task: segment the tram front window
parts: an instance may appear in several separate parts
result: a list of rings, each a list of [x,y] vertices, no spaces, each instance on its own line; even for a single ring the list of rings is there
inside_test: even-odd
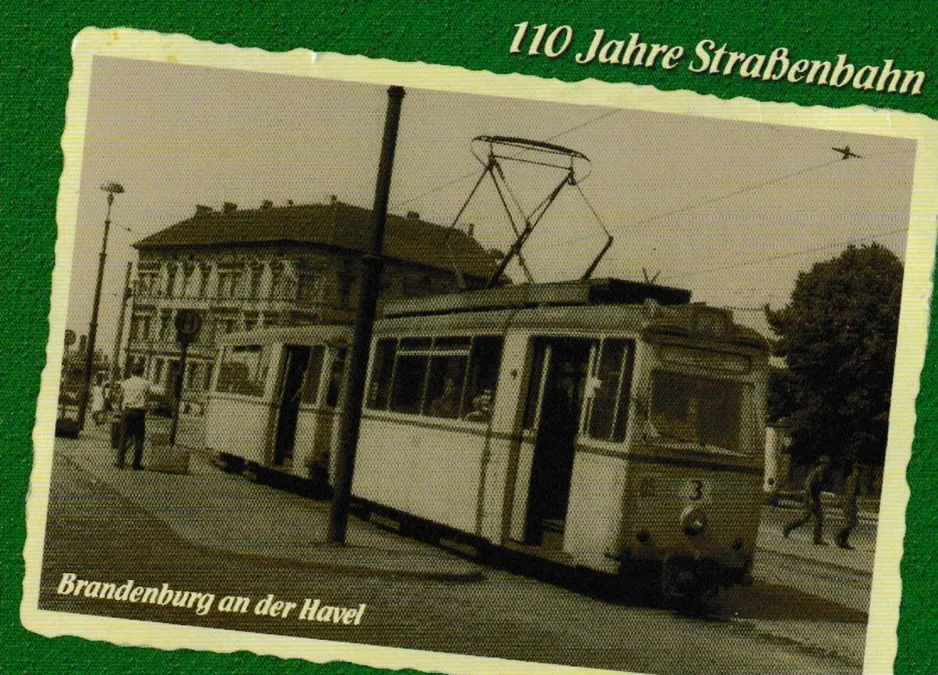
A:
[[[265,350],[260,345],[226,347],[223,355],[216,388],[218,392],[255,396],[263,396],[269,358],[269,350]]]
[[[742,384],[737,382],[709,379],[672,372],[659,371],[654,374],[650,415],[652,424],[662,439],[718,447],[734,451],[739,449]]]

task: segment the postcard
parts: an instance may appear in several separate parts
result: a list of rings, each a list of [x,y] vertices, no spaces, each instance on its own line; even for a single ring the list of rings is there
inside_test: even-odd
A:
[[[926,339],[938,209],[938,121],[861,106],[840,111],[588,80],[574,83],[299,50],[277,54],[134,30],[86,29],[76,36],[64,134],[50,335],[34,434],[22,622],[31,631],[139,646],[262,654],[439,672],[794,673],[889,673],[895,655],[908,464]],[[577,59],[682,59],[659,45],[598,35]],[[516,49],[566,50],[563,34],[527,35],[519,28]],[[843,74],[845,62],[786,66],[824,83]],[[913,76],[881,70],[882,88],[922,86]],[[733,73],[755,72],[750,58]]]

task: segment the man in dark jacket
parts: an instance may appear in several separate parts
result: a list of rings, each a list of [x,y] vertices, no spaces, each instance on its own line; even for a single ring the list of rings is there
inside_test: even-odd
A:
[[[858,511],[857,507],[859,468],[855,462],[851,468],[851,472],[845,480],[842,499],[843,517],[842,528],[838,534],[837,539],[837,545],[842,548],[849,550],[853,548],[848,541],[850,535],[857,524]]]
[[[804,505],[802,513],[799,517],[788,523],[783,529],[783,536],[787,538],[791,531],[805,524],[814,517],[814,545],[828,545],[823,539],[823,511],[821,501],[821,492],[824,480],[830,464],[830,458],[826,456],[821,456],[806,477],[804,491]]]

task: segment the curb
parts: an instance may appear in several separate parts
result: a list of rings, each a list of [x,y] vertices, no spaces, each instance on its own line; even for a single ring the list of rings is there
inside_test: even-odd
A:
[[[804,504],[791,500],[781,500],[775,504],[765,504],[770,507],[788,511],[801,509]],[[858,515],[858,521],[874,524],[878,524],[879,514],[866,512],[860,512]],[[838,512],[842,510],[838,507],[832,506],[825,506],[825,514],[832,512]]]
[[[872,571],[861,570],[851,566],[840,563],[821,560],[815,558],[802,556],[792,553],[770,548],[758,547],[757,545],[756,551],[772,554],[800,561],[845,571],[864,576],[872,576]]]

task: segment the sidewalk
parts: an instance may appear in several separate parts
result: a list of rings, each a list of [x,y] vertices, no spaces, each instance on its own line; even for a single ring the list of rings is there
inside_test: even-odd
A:
[[[193,544],[240,555],[257,557],[260,563],[275,561],[338,571],[448,581],[479,581],[483,575],[480,567],[435,547],[385,531],[372,524],[349,516],[346,546],[328,545],[326,541],[330,505],[250,482],[240,476],[223,473],[196,452],[191,454],[189,475],[180,475],[116,469],[113,465],[115,453],[104,430],[90,428],[78,440],[56,439],[56,450],[93,479],[110,487],[127,500],[169,526],[177,535]]]
[[[860,525],[850,538],[850,542],[855,550],[843,550],[834,544],[834,535],[840,526],[839,513],[829,512],[825,508],[825,535],[828,541],[829,546],[818,546],[813,544],[812,527],[810,523],[791,533],[788,538],[783,538],[781,528],[783,523],[797,514],[794,510],[780,508],[764,507],[757,542],[757,549],[868,575],[872,573],[875,548],[875,520]]]
[[[862,522],[878,523],[878,512],[873,506],[879,507],[879,500],[860,499],[858,502],[858,520]],[[793,510],[799,510],[803,508],[803,502],[801,497],[801,493],[797,493],[797,498],[784,496],[780,497],[776,505],[777,508]],[[825,513],[841,513],[841,508],[837,499],[832,497],[825,497],[822,502]]]

